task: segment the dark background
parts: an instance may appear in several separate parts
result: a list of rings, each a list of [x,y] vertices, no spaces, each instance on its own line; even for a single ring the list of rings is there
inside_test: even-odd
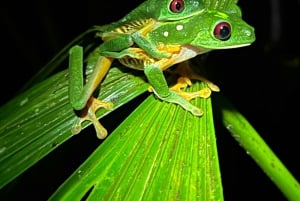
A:
[[[256,29],[256,42],[248,47],[236,49],[215,51],[208,54],[206,62],[214,76],[214,82],[220,86],[222,91],[248,119],[291,172],[300,180],[299,145],[298,137],[300,133],[298,124],[300,111],[299,103],[300,79],[299,29],[300,1],[295,0],[285,1],[274,0],[264,1],[252,1],[240,0],[239,4],[243,11],[243,18]],[[140,4],[141,0],[122,1],[118,0],[102,1],[88,0],[77,3],[70,1],[46,0],[44,1],[29,1],[1,3],[0,9],[1,35],[1,95],[0,104],[3,104],[14,96],[26,82],[33,75],[63,47],[75,37],[93,25],[99,25],[109,23],[118,19]],[[40,200],[45,200],[100,143],[92,136],[78,135],[59,148],[25,173],[16,181],[5,189],[8,193],[7,200],[15,199],[21,194],[23,199]],[[273,200],[285,200],[281,193],[256,165],[237,144],[217,120],[216,122],[216,132],[220,158],[225,200],[260,200],[264,199]],[[83,140],[90,140],[90,147],[81,146]]]

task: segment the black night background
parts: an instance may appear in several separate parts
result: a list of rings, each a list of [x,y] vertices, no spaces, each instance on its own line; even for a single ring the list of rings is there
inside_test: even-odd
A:
[[[243,12],[243,19],[255,28],[256,40],[251,46],[235,49],[215,51],[207,54],[206,61],[214,75],[214,81],[221,89],[223,94],[227,96],[256,129],[296,178],[300,181],[299,144],[298,136],[300,132],[299,122],[300,106],[300,69],[299,38],[300,0],[282,1],[278,0],[258,1],[239,0],[239,4]],[[1,91],[0,106],[18,94],[26,82],[62,48],[75,37],[92,26],[105,24],[119,19],[142,2],[141,0],[122,1],[118,0],[102,1],[89,0],[80,2],[72,1],[42,1],[3,1],[0,6],[1,46],[1,72],[0,87]],[[3,190],[11,192],[0,200],[15,200],[21,194],[23,200],[46,200],[54,191],[84,160],[100,144],[95,137],[82,135],[66,143],[65,148],[59,148],[23,174],[21,178]],[[242,200],[246,197],[250,200],[285,200],[282,194],[270,180],[227,132],[220,123],[216,122],[216,131],[225,200]],[[91,142],[89,147],[80,146],[83,139]]]

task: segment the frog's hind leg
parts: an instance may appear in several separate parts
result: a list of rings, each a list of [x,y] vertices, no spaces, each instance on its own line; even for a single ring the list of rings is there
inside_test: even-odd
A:
[[[220,90],[220,88],[216,85],[210,81],[206,78],[193,71],[189,64],[187,60],[186,62],[179,63],[177,67],[173,72],[180,75],[180,76],[189,78],[191,80],[198,80],[206,83],[209,88],[213,91],[215,92],[219,92]]]
[[[74,135],[80,132],[82,128],[81,123],[87,120],[93,123],[97,133],[97,138],[103,139],[106,137],[107,133],[106,129],[100,124],[96,117],[95,112],[101,108],[110,109],[113,107],[113,103],[99,100],[93,97],[93,93],[97,88],[104,78],[108,71],[112,63],[113,59],[107,57],[99,56],[97,61],[94,67],[93,71],[86,79],[86,83],[84,82],[83,73],[82,61],[83,55],[83,51],[82,47],[78,46],[74,46],[70,51],[70,63],[69,72],[70,76],[69,83],[69,97],[70,103],[73,109],[78,113],[78,117],[71,130]]]
[[[177,83],[174,86],[170,87],[170,89],[176,92],[187,100],[189,101],[193,99],[198,97],[205,98],[209,98],[211,94],[211,89],[207,87],[204,88],[198,91],[194,92],[186,92],[182,91],[182,89],[187,87],[191,85],[191,81],[190,78],[186,77],[180,77],[177,79]]]
[[[180,76],[177,80],[176,84],[170,88],[171,90],[175,91],[187,100],[189,101],[190,100],[198,97],[205,98],[209,98],[210,96],[212,91],[216,92],[220,91],[219,87],[204,77],[200,75],[193,71],[191,67],[189,66],[188,62],[183,62],[177,65],[179,66],[171,73],[175,73],[180,75]],[[191,85],[191,80],[198,80],[206,83],[208,87],[203,88],[199,91],[193,92],[185,92],[181,90]]]

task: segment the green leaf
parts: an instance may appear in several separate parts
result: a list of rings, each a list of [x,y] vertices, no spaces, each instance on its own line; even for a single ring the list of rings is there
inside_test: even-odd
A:
[[[19,175],[47,154],[56,148],[68,139],[72,137],[71,128],[77,118],[69,103],[68,94],[68,69],[57,74],[43,82],[35,86],[0,108],[0,188],[1,188]],[[101,86],[102,93],[101,98],[113,102],[114,106],[113,110],[109,111],[102,110],[97,113],[98,118],[104,116],[147,90],[148,86],[141,77],[133,76],[130,71],[124,72],[118,68],[112,68]],[[83,127],[90,125],[90,122],[84,122]]]
[[[198,117],[194,116],[177,105],[165,103],[155,99],[154,96],[150,96],[119,126],[55,193],[50,200],[79,200],[84,197],[90,200],[200,200],[223,200],[223,195],[218,160],[212,113],[211,103],[210,99],[198,99],[192,103],[201,108],[205,111],[203,117]],[[199,90],[201,84],[197,83],[192,86],[191,91]]]
[[[214,99],[221,113],[222,117],[222,121],[224,125],[234,138],[246,152],[257,164],[266,174],[272,181],[281,191],[288,200],[295,201],[300,200],[300,185],[294,177],[272,150],[242,114],[240,114],[237,110],[225,97],[219,94],[214,97]]]

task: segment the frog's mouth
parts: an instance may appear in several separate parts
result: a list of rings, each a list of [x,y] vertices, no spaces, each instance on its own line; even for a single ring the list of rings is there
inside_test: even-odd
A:
[[[212,49],[230,49],[243,47],[251,45],[251,43],[247,43],[245,44],[241,44],[229,46],[219,47],[215,47]]]

